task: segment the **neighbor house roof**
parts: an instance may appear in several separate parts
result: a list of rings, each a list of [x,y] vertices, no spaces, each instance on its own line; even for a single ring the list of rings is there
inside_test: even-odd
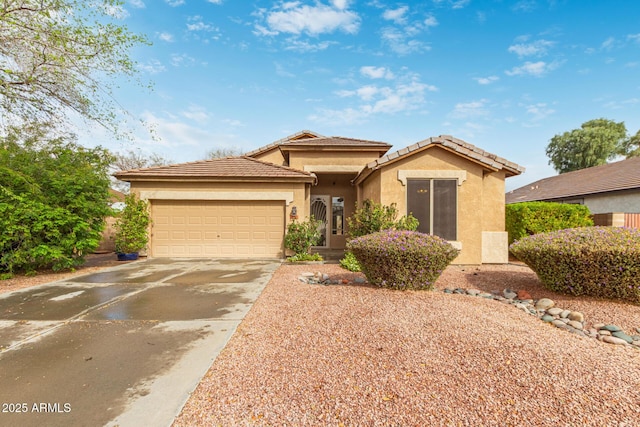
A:
[[[387,165],[405,158],[432,147],[438,146],[447,150],[451,151],[480,164],[484,167],[495,171],[504,170],[507,177],[521,174],[525,169],[521,166],[507,160],[496,155],[485,151],[475,146],[457,138],[447,135],[439,135],[441,136],[429,138],[397,151],[384,156],[368,164],[358,175],[353,182],[359,182],[366,178],[370,173]]]
[[[308,130],[304,130],[247,153],[245,155],[251,157],[267,152],[273,149],[278,148],[283,151],[299,149],[303,149],[307,150],[311,148],[318,149],[324,149],[328,148],[333,149],[337,148],[346,149],[374,150],[382,153],[387,152],[391,145],[384,142],[342,137],[338,136],[327,137]]]
[[[266,162],[245,156],[230,157],[156,167],[118,172],[114,176],[119,179],[126,181],[157,180],[224,180],[228,181],[235,180],[249,181],[253,180],[262,181],[294,180],[314,183],[315,177],[310,173],[279,165]]]
[[[536,181],[527,185],[511,191],[506,194],[506,203],[513,203],[529,201],[546,201],[578,197],[594,194],[633,189],[640,189],[640,158],[636,157],[620,161],[566,173]]]

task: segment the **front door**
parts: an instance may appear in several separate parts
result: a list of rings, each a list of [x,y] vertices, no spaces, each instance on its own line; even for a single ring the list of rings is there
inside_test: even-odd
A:
[[[315,219],[321,221],[319,228],[320,234],[321,236],[317,246],[320,247],[328,247],[329,243],[328,222],[328,218],[327,213],[329,209],[329,205],[330,197],[327,195],[312,195],[311,198],[310,211]]]

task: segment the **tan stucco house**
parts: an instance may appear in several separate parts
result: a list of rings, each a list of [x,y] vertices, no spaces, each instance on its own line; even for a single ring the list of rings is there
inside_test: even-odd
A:
[[[347,219],[354,211],[357,203],[369,199],[387,205],[395,203],[401,214],[411,213],[420,220],[419,231],[439,235],[462,250],[455,264],[504,263],[508,261],[507,236],[504,223],[505,179],[523,172],[522,167],[451,136],[432,137],[393,153],[386,154],[392,145],[382,142],[339,137],[326,137],[310,131],[302,131],[238,157],[231,157],[121,172],[115,177],[131,183],[131,190],[150,202],[153,223],[148,255],[155,257],[284,257],[283,240],[287,224],[296,219],[303,220],[311,215],[323,220],[321,248],[343,249],[346,243]]]

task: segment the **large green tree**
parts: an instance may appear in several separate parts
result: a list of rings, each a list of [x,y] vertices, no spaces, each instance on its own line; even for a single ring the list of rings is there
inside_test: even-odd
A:
[[[621,153],[627,157],[640,157],[640,129],[636,134],[630,137],[623,145],[623,149]]]
[[[112,92],[115,85],[114,77],[121,76],[133,77],[137,71],[136,65],[130,58],[129,52],[132,47],[147,42],[144,37],[130,32],[117,19],[123,10],[121,0],[0,0],[0,107],[4,123],[13,120],[29,123],[37,121],[58,124],[68,121],[69,113],[74,112],[91,121],[96,121],[113,130],[117,129],[115,107]]]
[[[6,137],[0,137],[0,231],[0,274],[19,270],[33,271],[42,268],[66,269],[81,264],[85,256],[93,251],[99,244],[104,226],[104,218],[112,212],[109,206],[109,166],[113,159],[107,150],[100,148],[89,149],[78,145],[71,135],[50,137],[41,128],[27,129],[11,128]]]
[[[559,174],[604,164],[618,155],[628,155],[627,145],[628,141],[627,132],[624,122],[616,122],[603,118],[599,118],[582,123],[581,128],[553,136],[545,151],[550,160],[549,162]]]

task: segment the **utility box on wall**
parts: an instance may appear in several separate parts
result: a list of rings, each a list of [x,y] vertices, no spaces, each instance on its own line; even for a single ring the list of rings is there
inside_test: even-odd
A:
[[[482,234],[482,264],[507,264],[509,260],[508,243],[508,232],[494,232],[484,231]]]

